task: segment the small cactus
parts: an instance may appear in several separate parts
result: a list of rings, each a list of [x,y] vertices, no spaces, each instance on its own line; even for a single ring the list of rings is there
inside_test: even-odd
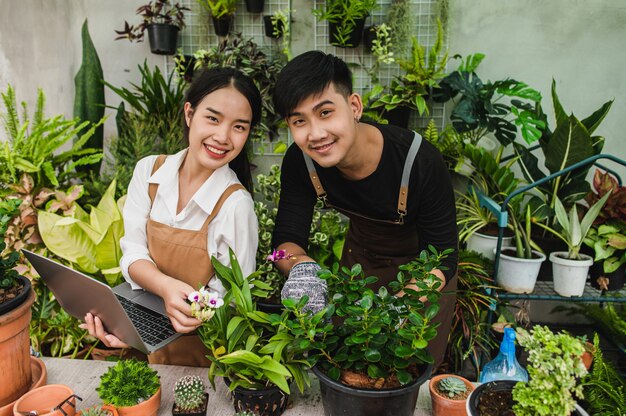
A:
[[[174,398],[177,408],[182,411],[188,411],[197,409],[201,407],[204,401],[206,387],[202,380],[199,376],[184,376],[177,381],[174,388]]]
[[[442,392],[447,394],[451,398],[466,392],[467,388],[463,381],[455,377],[445,377],[439,381],[438,385],[438,389]]]

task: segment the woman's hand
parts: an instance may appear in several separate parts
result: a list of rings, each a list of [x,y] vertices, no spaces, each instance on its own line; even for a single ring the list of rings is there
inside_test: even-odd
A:
[[[195,291],[189,284],[176,279],[172,278],[161,288],[160,293],[164,301],[166,311],[175,330],[180,333],[189,333],[196,329],[203,322],[191,316],[191,307],[187,300],[188,295]]]
[[[115,336],[106,332],[103,325],[101,320],[96,316],[92,315],[91,313],[87,313],[84,318],[85,322],[79,325],[79,327],[88,331],[91,336],[95,337],[101,341],[105,346],[112,348],[128,348],[130,347]]]

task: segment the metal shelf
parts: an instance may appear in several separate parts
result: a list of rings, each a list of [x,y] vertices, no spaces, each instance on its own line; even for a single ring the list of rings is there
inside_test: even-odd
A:
[[[607,292],[593,288],[589,282],[586,285],[583,295],[579,297],[564,297],[557,294],[553,288],[553,282],[549,281],[537,281],[533,292],[528,294],[523,294],[511,293],[503,291],[496,291],[495,294],[498,298],[505,300],[552,300],[570,302],[626,302],[626,287],[619,291],[613,291]]]

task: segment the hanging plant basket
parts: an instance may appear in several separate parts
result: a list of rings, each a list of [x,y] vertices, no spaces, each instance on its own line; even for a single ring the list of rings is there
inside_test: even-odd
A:
[[[355,24],[352,32],[348,33],[344,39],[339,32],[343,23],[335,23],[329,21],[328,25],[329,35],[329,43],[334,46],[345,48],[354,48],[359,46],[363,35],[363,31],[366,18],[364,18],[355,20]]]
[[[274,22],[271,15],[267,15],[263,17],[265,36],[276,39],[282,37],[285,28],[283,20],[277,20]]]
[[[228,35],[231,29],[231,25],[233,20],[233,15],[227,15],[219,18],[212,17],[212,19],[215,35],[224,37]]]
[[[250,13],[262,13],[264,8],[264,5],[265,1],[263,0],[247,0],[245,1],[246,5],[246,10]]]
[[[147,26],[149,42],[152,53],[160,55],[174,55],[177,47],[178,35],[179,28],[177,26],[169,24],[151,24]]]
[[[389,124],[400,127],[404,128],[408,128],[409,121],[410,115],[410,108],[405,106],[400,106],[391,110],[383,112],[382,116],[388,120]]]

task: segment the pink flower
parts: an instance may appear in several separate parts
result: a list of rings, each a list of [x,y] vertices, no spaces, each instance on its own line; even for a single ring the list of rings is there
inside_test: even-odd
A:
[[[195,303],[200,302],[201,296],[200,292],[196,291],[194,291],[188,295],[188,300]]]
[[[215,309],[221,307],[224,303],[223,299],[220,298],[218,294],[214,292],[210,292],[209,295],[208,301],[206,302],[208,307]]]
[[[266,257],[266,261],[276,262],[277,261],[283,259],[287,259],[291,257],[290,253],[289,255],[285,250],[274,250],[271,254]]]

